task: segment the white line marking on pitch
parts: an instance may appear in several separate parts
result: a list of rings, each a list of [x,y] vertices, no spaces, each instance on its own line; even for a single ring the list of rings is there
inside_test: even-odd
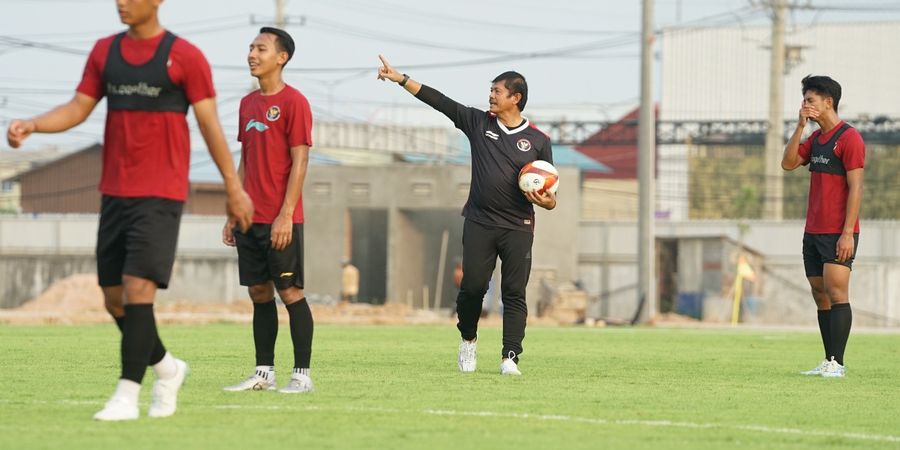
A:
[[[527,419],[546,421],[567,422],[600,425],[702,429],[727,429],[775,434],[789,434],[810,437],[822,437],[895,443],[900,442],[900,436],[852,432],[837,432],[756,425],[734,425],[663,420],[609,419],[552,414],[506,413],[487,411],[463,411],[434,409],[410,410],[370,407],[324,407],[312,405],[305,406],[293,405],[247,405],[227,404],[225,405],[211,405],[212,409],[229,410],[254,409],[259,410],[320,411],[328,410],[332,411],[401,414],[418,413],[436,416],[463,417],[481,417]],[[0,399],[0,404],[58,404],[76,406],[92,406],[103,405],[101,401],[71,400],[49,401],[45,400],[15,401]]]

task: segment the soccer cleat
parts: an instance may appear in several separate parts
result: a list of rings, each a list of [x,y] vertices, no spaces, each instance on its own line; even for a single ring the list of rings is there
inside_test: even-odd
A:
[[[175,359],[176,371],[175,375],[169,378],[163,379],[158,378],[155,382],[152,391],[152,397],[150,406],[148,412],[149,417],[157,418],[168,417],[174,414],[176,410],[178,393],[184,382],[189,370],[187,363],[179,359]]]
[[[139,411],[137,403],[124,396],[118,395],[114,395],[105,405],[104,409],[96,413],[93,418],[100,421],[113,421],[136,420],[139,416]]]
[[[258,366],[254,373],[250,375],[247,379],[237,384],[225,387],[224,390],[229,392],[269,390],[270,391],[276,389],[276,385],[275,372],[270,370],[264,370],[259,367]]]
[[[500,371],[501,375],[522,375],[518,368],[516,363],[513,359],[509,358],[504,358],[501,363],[500,367]]]
[[[821,376],[827,378],[841,378],[845,377],[846,370],[844,366],[838,363],[832,358],[831,360],[827,362],[821,373]]]
[[[818,366],[813,369],[806,371],[800,372],[801,375],[808,376],[820,376],[825,366],[828,364],[829,360],[823,360]]]
[[[314,389],[312,380],[309,376],[298,373],[293,373],[290,382],[284,387],[279,389],[279,393],[294,394],[312,392]]]
[[[476,353],[476,340],[468,341],[463,339],[459,345],[458,358],[458,366],[460,371],[466,373],[475,372],[477,364]]]

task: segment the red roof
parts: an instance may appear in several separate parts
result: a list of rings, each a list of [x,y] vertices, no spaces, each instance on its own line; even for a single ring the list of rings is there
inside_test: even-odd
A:
[[[580,144],[575,146],[576,150],[612,169],[611,173],[585,173],[586,178],[619,179],[636,179],[638,166],[638,122],[639,108],[636,108],[618,120],[591,136]]]

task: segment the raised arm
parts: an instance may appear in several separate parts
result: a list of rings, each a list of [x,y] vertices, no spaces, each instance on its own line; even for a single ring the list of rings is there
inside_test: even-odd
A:
[[[483,111],[463,105],[446,96],[437,90],[412,79],[407,75],[401,73],[391,66],[384,56],[379,55],[382,65],[378,71],[378,79],[387,80],[401,84],[404,89],[426,104],[439,111],[453,121],[456,127],[467,133],[473,126],[474,122],[479,115],[484,115]]]
[[[84,122],[98,103],[97,99],[82,93],[78,92],[71,100],[43,114],[30,119],[16,119],[10,123],[7,133],[8,144],[13,148],[17,148],[33,133],[54,133],[68,130]]]
[[[253,205],[247,193],[243,190],[242,183],[237,174],[230,151],[226,143],[218,117],[214,97],[198,101],[192,105],[202,135],[207,145],[209,153],[216,164],[224,180],[227,199],[226,208],[229,219],[233,220],[239,226],[242,231],[246,231],[252,223]]]

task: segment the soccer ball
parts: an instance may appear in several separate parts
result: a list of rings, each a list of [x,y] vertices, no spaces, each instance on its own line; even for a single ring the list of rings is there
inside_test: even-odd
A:
[[[556,194],[559,184],[559,175],[557,170],[553,165],[546,161],[540,160],[536,160],[525,165],[520,171],[518,181],[519,188],[523,192],[536,192],[541,195],[546,191]]]

